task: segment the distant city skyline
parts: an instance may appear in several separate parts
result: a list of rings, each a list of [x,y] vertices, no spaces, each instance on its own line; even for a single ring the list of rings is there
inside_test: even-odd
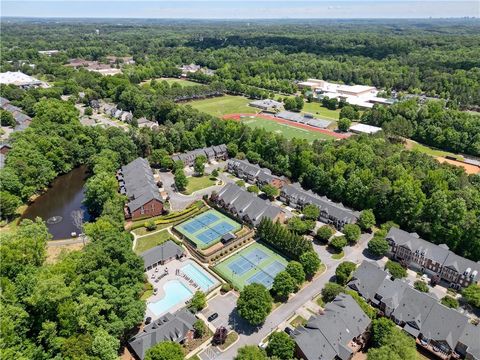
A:
[[[355,0],[281,1],[266,0],[260,1],[249,0],[245,1],[230,0],[204,1],[185,1],[175,0],[163,1],[153,0],[147,1],[105,0],[93,1],[61,0],[52,1],[34,0],[1,1],[1,17],[40,17],[96,18],[205,19],[299,19],[303,18],[320,19],[371,19],[380,18],[384,19],[403,18],[443,18],[480,17],[480,1],[457,1],[443,0],[439,1],[423,0]]]

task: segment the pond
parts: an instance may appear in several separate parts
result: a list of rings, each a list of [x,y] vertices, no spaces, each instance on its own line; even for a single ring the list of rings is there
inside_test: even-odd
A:
[[[84,187],[87,177],[87,168],[82,166],[56,178],[49,189],[35,200],[26,210],[21,218],[34,219],[39,216],[45,221],[50,232],[55,240],[71,238],[72,232],[80,233],[79,227],[74,224],[79,223],[78,218],[84,222],[88,221],[90,217],[85,207],[82,203],[84,196]]]

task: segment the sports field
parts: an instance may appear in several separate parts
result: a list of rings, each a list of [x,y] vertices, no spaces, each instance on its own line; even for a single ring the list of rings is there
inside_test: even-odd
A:
[[[321,106],[321,104],[317,102],[310,102],[312,103],[305,102],[303,107],[302,112],[311,113],[309,114],[319,115],[319,117],[325,118],[325,119],[333,121],[338,121],[339,119],[340,109],[332,110],[326,108]]]
[[[252,101],[244,97],[240,96],[225,95],[225,96],[193,101],[186,103],[201,111],[217,117],[222,117],[223,115],[235,113],[255,113],[257,109],[248,106],[248,103]]]
[[[217,211],[213,209],[200,214],[191,219],[176,226],[175,229],[192,242],[200,249],[205,249],[219,242],[224,235],[228,233],[234,233],[241,229],[241,225],[240,224]]]
[[[280,255],[263,245],[255,242],[251,245],[218,264],[214,267],[225,279],[231,282],[234,286],[240,290],[245,286],[252,283],[256,283],[263,284],[268,290],[272,287],[275,276],[280,272],[284,270],[287,265],[287,260]]]
[[[253,128],[262,128],[270,132],[281,134],[285,137],[289,139],[295,138],[304,139],[310,142],[317,140],[334,139],[334,137],[324,133],[298,127],[291,125],[268,120],[263,118],[255,117],[245,117],[240,120],[246,125]]]

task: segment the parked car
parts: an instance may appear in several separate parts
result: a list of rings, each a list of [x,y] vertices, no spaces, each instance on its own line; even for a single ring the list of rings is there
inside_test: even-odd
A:
[[[288,335],[292,335],[291,334],[294,330],[291,328],[287,326],[284,330],[284,332],[288,334]]]
[[[218,313],[214,313],[212,314],[208,317],[208,321],[211,322],[218,318]]]

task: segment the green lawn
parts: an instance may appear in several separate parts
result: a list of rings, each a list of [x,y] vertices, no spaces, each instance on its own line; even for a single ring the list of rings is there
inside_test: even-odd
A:
[[[412,141],[411,144],[411,150],[416,150],[423,153],[436,157],[439,157],[452,156],[460,160],[463,160],[463,157],[459,155],[445,151],[435,149],[419,143]]]
[[[320,103],[316,102],[310,102],[312,103],[305,102],[302,112],[310,113],[316,115],[320,118],[324,118],[328,120],[338,121],[339,117],[340,109],[334,110],[330,110],[324,107],[322,107]]]
[[[257,109],[248,106],[248,103],[252,101],[244,97],[240,96],[225,95],[225,96],[206,99],[189,102],[187,104],[201,111],[209,114],[214,116],[221,117],[226,114],[243,113],[256,113]]]
[[[310,142],[316,140],[335,139],[335,138],[326,134],[319,132],[311,130],[304,129],[290,125],[286,124],[278,123],[272,120],[272,121],[266,119],[254,117],[255,118],[245,118],[241,121],[246,125],[253,128],[262,128],[268,131],[280,134],[284,136],[289,139],[296,138],[305,139]]]
[[[191,81],[185,79],[173,78],[156,78],[158,79],[154,79],[158,82],[165,81],[170,85],[177,83],[183,87],[195,86],[199,85],[203,85],[203,84]],[[148,80],[144,82],[141,83],[144,84],[150,83],[150,81],[152,80]]]
[[[228,334],[224,344],[219,345],[219,347],[222,351],[226,349],[236,341],[237,341],[238,337],[238,333],[234,331],[232,331]]]
[[[307,322],[307,320],[300,315],[298,315],[289,323],[294,327],[292,328],[297,328],[297,327],[305,325]]]
[[[189,195],[196,191],[215,185],[216,181],[216,179],[211,177],[208,174],[207,176],[195,177],[196,176],[188,177],[188,184],[186,188],[183,192],[184,194]]]
[[[172,238],[171,234],[167,230],[163,230],[152,234],[138,238],[136,243],[135,250],[136,254],[141,254],[147,250],[152,248],[163,243]]]
[[[342,252],[334,254],[330,257],[335,260],[339,260],[343,258],[345,254],[344,255],[344,251],[340,251]]]

